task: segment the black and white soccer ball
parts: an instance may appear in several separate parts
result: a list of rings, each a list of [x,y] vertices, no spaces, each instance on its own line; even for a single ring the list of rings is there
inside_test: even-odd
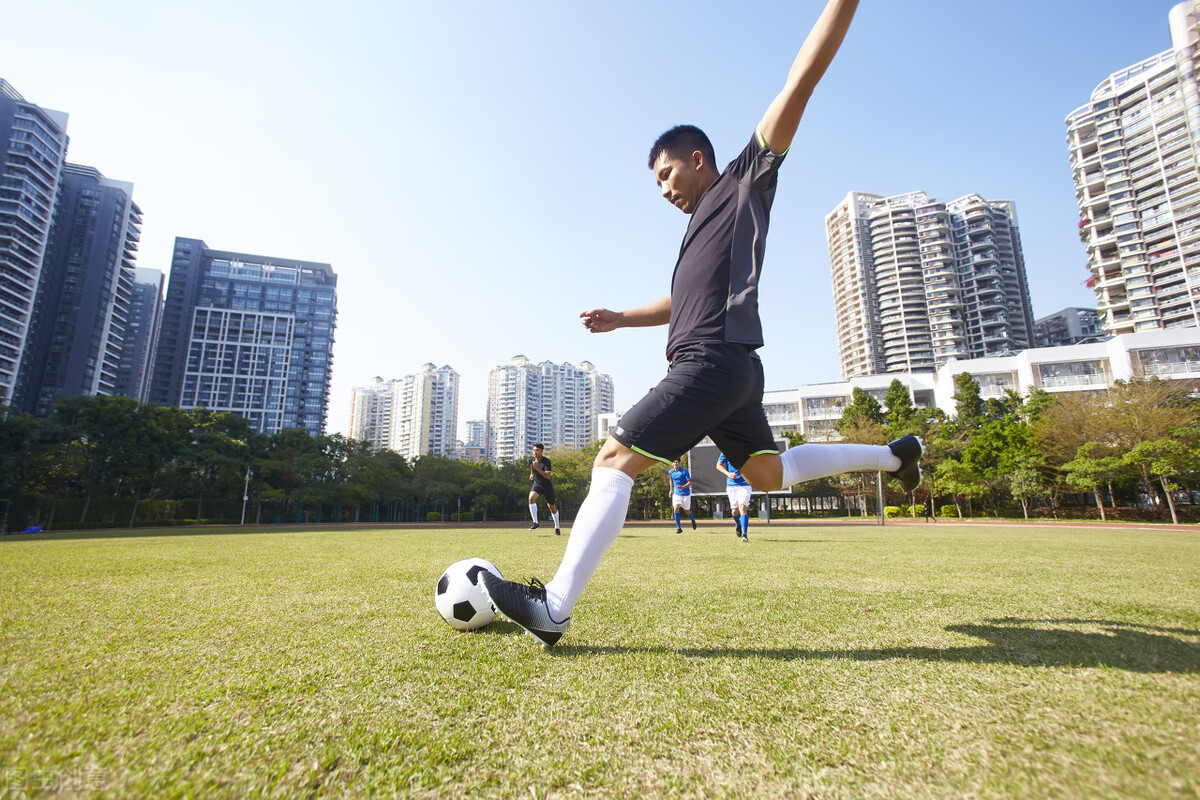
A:
[[[479,580],[479,573],[486,569],[498,577],[502,577],[498,569],[488,561],[478,558],[468,558],[456,562],[448,567],[437,582],[435,593],[435,605],[442,618],[453,628],[464,631],[476,630],[490,624],[496,617],[496,611],[488,599]]]

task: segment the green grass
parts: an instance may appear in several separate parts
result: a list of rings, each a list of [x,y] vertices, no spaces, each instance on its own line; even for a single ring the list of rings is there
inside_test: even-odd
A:
[[[606,557],[558,648],[545,652],[506,621],[467,635],[448,628],[432,608],[433,585],[446,564],[469,555],[489,558],[510,578],[551,577],[568,538],[510,528],[323,529],[14,536],[0,540],[0,795],[199,796],[531,796],[1163,797],[1200,795],[1200,532],[1054,528],[827,524],[752,526],[749,545],[738,544],[728,523],[711,523],[678,537],[669,524],[629,527]]]

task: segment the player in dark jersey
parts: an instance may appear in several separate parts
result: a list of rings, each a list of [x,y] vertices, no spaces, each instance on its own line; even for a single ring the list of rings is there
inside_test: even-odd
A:
[[[673,516],[677,526],[676,534],[682,534],[681,513],[686,510],[690,518],[692,530],[696,530],[697,526],[696,520],[691,508],[691,488],[692,479],[689,471],[681,465],[681,459],[675,458],[668,473],[672,488],[672,498]]]
[[[529,530],[535,530],[539,528],[537,500],[544,495],[555,529],[555,535],[561,534],[555,491],[551,477],[551,460],[544,455],[544,443],[538,443],[534,446],[531,463],[530,478],[533,484],[528,498],[529,508],[533,523]]]
[[[661,135],[650,151],[649,164],[663,197],[690,217],[667,297],[622,313],[600,307],[580,314],[586,329],[597,334],[625,327],[669,325],[667,343],[668,372],[661,382],[623,416],[595,459],[589,492],[577,514],[560,567],[548,585],[534,579],[529,585],[504,581],[484,571],[480,580],[498,611],[549,647],[567,630],[570,614],[600,561],[623,527],[635,477],[656,462],[669,463],[708,435],[757,490],[770,491],[818,477],[858,470],[884,470],[896,474],[906,492],[919,485],[921,442],[910,435],[888,445],[802,445],[778,454],[762,405],[763,371],[756,351],[763,343],[758,313],[757,290],[779,165],[790,147],[809,98],[839,48],[856,9],[857,0],[829,0],[792,64],[783,89],[772,101],[743,151],[720,173],[707,135],[693,126],[678,126]]]

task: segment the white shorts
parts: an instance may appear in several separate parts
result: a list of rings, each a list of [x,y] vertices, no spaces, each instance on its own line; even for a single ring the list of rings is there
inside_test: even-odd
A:
[[[672,504],[672,508],[676,507],[680,507],[690,512],[691,500],[691,495],[681,495],[673,493],[671,497]]]
[[[739,506],[745,506],[749,508],[752,492],[752,487],[748,486],[727,486],[727,493],[731,506],[735,509]]]

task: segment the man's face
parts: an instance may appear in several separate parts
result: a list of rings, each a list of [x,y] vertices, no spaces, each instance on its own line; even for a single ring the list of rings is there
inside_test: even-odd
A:
[[[704,161],[703,156],[699,151],[694,151],[688,159],[681,159],[663,151],[659,155],[655,162],[653,172],[663,197],[686,214],[691,214],[706,190],[715,180],[717,176]]]
[[[673,461],[673,467],[675,470],[679,470],[681,465],[681,464],[680,460],[677,460]]]
[[[533,448],[533,456],[535,460],[541,460],[544,451],[543,448]]]

